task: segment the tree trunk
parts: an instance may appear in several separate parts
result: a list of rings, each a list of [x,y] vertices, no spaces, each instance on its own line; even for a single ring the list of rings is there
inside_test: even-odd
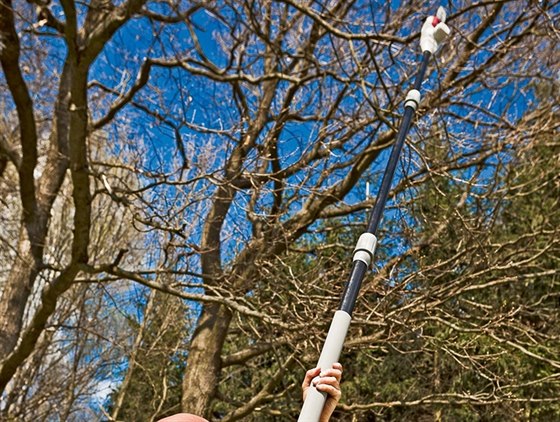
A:
[[[17,343],[23,322],[24,311],[35,280],[39,271],[32,253],[31,243],[28,238],[27,231],[22,227],[20,231],[20,235],[18,251],[18,256],[15,261],[9,276],[3,288],[0,303],[0,361],[6,358],[7,355],[12,352]]]
[[[129,388],[137,362],[137,356],[144,338],[144,335],[147,328],[148,320],[151,316],[154,303],[154,299],[157,293],[157,290],[151,290],[144,312],[144,317],[138,331],[129,357],[127,370],[124,378],[120,386],[111,415],[111,420],[117,420]]]
[[[221,352],[233,314],[226,308],[217,304],[207,304],[203,308],[195,331],[190,346],[188,362],[183,381],[182,410],[187,412],[202,416],[209,417],[211,402],[215,394],[221,370]]]

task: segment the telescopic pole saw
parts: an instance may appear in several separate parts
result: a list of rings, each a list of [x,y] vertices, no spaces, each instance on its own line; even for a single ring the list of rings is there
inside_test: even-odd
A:
[[[367,230],[360,236],[354,251],[352,271],[344,290],[340,306],[334,316],[317,365],[322,371],[331,368],[333,363],[338,361],[348,329],[355,304],[365,274],[372,262],[377,241],[376,234],[389,193],[398,160],[413,118],[420,101],[421,96],[419,91],[430,59],[441,43],[449,34],[450,30],[445,23],[446,17],[445,9],[440,7],[435,15],[427,18],[421,30],[420,46],[423,54],[421,64],[412,89],[408,92],[404,104],[404,115],[384,174],[375,205],[369,220]],[[326,394],[318,391],[313,385],[309,389],[306,399],[301,410],[298,422],[318,422],[326,399]]]

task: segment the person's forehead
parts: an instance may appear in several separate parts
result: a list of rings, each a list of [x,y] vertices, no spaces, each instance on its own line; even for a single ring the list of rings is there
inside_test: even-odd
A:
[[[158,421],[159,422],[208,422],[207,420],[199,416],[197,416],[192,414],[184,413],[180,413],[182,414],[178,414],[167,417]]]

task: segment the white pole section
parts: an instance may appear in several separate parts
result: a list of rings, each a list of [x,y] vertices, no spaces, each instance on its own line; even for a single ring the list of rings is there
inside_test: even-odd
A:
[[[338,310],[334,316],[324,344],[318,364],[322,371],[332,368],[333,363],[338,362],[344,342],[351,321],[351,317],[346,311]],[[326,400],[326,393],[319,392],[312,384],[309,388],[306,399],[297,422],[318,422]]]

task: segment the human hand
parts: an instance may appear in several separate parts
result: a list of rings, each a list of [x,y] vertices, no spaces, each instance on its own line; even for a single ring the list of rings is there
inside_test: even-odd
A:
[[[311,384],[319,391],[327,394],[327,398],[321,414],[319,422],[327,422],[334,411],[341,396],[340,384],[342,373],[342,365],[339,363],[334,363],[332,368],[323,371],[319,368],[315,368],[307,371],[302,385],[303,395],[304,402]]]

